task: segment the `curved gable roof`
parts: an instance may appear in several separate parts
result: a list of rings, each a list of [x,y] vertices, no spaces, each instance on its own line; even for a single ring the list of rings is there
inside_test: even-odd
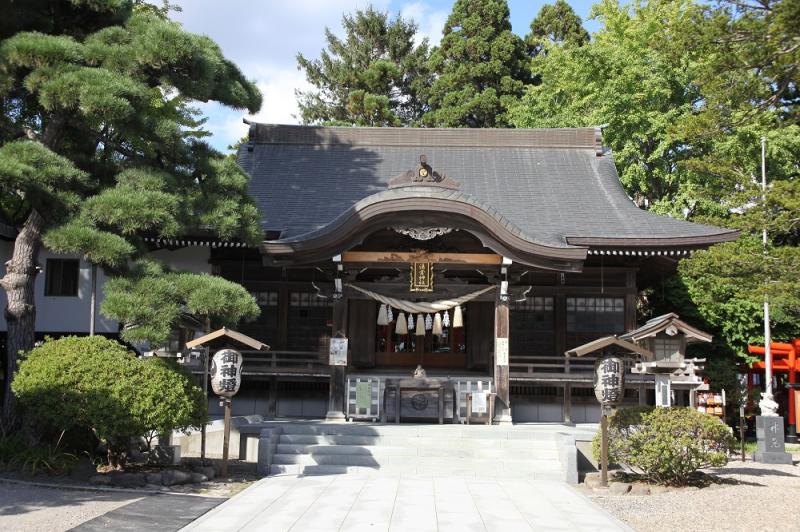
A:
[[[534,244],[567,249],[576,246],[677,246],[700,247],[737,238],[737,232],[656,215],[634,206],[620,184],[612,156],[601,148],[598,131],[592,128],[556,129],[437,129],[282,126],[251,124],[250,140],[239,149],[238,162],[252,177],[250,189],[262,212],[264,230],[280,234],[278,242],[299,240],[318,233],[369,197],[385,192],[391,178],[416,167],[423,153],[434,170],[453,178],[460,184],[459,192],[509,223],[521,236]]]

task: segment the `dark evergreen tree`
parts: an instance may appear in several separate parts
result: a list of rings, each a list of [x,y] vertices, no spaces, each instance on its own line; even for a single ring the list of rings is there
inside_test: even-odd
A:
[[[33,292],[39,251],[43,243],[55,251],[77,253],[119,275],[146,250],[142,236],[166,237],[202,230],[224,239],[239,237],[253,242],[259,238],[259,214],[247,191],[247,177],[236,165],[203,142],[202,120],[190,102],[211,100],[255,113],[261,105],[261,95],[209,37],[190,34],[166,17],[167,4],[158,9],[130,0],[0,0],[0,190],[0,222],[18,228],[12,256],[0,283],[8,298],[5,314],[8,326],[5,413],[11,409],[10,383],[15,372],[18,353],[33,348],[35,315]],[[159,291],[147,293],[158,312],[139,317],[171,325],[193,297],[205,297],[204,315],[226,321],[257,314],[257,306],[244,289],[230,283],[220,290],[220,279],[197,275],[195,281],[184,283],[190,291],[158,304]],[[225,293],[239,301],[238,312],[231,312],[229,303],[213,304],[212,293]],[[163,328],[128,322],[126,331],[161,330],[150,340],[163,340]],[[169,273],[162,269],[134,267],[137,276],[149,275],[155,280]],[[125,319],[126,311],[108,314]]]
[[[319,59],[311,60],[298,53],[298,68],[304,70],[307,80],[316,88],[307,92],[297,91],[297,97],[303,123],[313,123],[370,126],[392,126],[413,125],[418,123],[424,111],[424,92],[429,83],[427,64],[429,52],[426,38],[419,45],[415,44],[417,25],[398,16],[390,21],[388,14],[374,10],[370,7],[353,15],[344,15],[341,22],[346,35],[342,40],[326,28],[327,49],[322,51]]]
[[[440,46],[433,51],[430,62],[431,68],[437,76],[431,88],[428,102],[430,107],[423,120],[427,125],[441,127],[503,127],[508,125],[506,112],[510,105],[521,96],[530,77],[525,46],[521,38],[512,33],[507,2],[503,0],[457,0],[445,26]]]
[[[545,4],[531,23],[530,32],[525,38],[528,51],[532,56],[536,56],[543,51],[545,43],[562,44],[581,46],[589,42],[590,36],[583,26],[583,21],[565,0],[556,0],[555,4]]]

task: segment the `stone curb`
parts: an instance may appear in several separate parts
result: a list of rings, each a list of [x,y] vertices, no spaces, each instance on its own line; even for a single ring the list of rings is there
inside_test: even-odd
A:
[[[99,486],[88,486],[73,484],[65,484],[11,479],[0,477],[0,483],[7,483],[38,487],[61,489],[67,489],[99,492],[122,493],[128,493],[144,495],[179,495],[197,497],[225,499],[229,499],[229,497],[225,497],[214,495],[191,493],[185,493],[168,491],[125,488],[115,488]]]

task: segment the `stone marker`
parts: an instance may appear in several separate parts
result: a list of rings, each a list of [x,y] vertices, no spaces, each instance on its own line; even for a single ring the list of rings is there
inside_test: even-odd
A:
[[[763,463],[776,464],[793,464],[792,456],[785,451],[783,418],[778,416],[756,416],[756,424],[757,448],[754,454],[754,461]]]

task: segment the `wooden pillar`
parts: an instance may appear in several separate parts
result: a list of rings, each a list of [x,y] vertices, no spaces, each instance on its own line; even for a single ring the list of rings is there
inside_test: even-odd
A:
[[[345,419],[344,409],[345,405],[346,381],[346,366],[330,366],[329,397],[329,404],[326,419],[334,421]],[[343,294],[334,301],[332,323],[332,332],[331,337],[345,337],[347,329],[347,312],[348,300]]]
[[[628,271],[626,274],[626,290],[624,316],[625,314],[625,330],[630,331],[636,329],[636,312],[638,293],[636,282],[636,271]]]
[[[567,349],[566,342],[566,294],[561,291],[560,285],[558,285],[559,292],[555,294],[554,301],[555,331],[555,344],[556,349],[555,354],[557,356],[563,356]]]
[[[571,383],[565,383],[563,387],[564,398],[563,399],[563,419],[565,424],[569,425],[573,424],[571,417]]]
[[[223,402],[224,404],[224,422],[223,445],[222,463],[220,469],[220,476],[223,480],[227,480],[230,436],[231,406],[231,398],[224,398]]]
[[[640,406],[646,406],[647,404],[647,398],[646,391],[647,389],[644,383],[641,383],[638,388],[638,402]]]
[[[498,294],[495,304],[494,376],[497,398],[494,421],[500,424],[512,423],[510,399],[509,365],[509,314],[508,297],[504,298]]]
[[[269,381],[268,395],[267,410],[267,419],[274,419],[277,415],[277,390],[278,384],[276,376],[272,376]]]
[[[284,285],[279,288],[278,293],[278,313],[277,346],[277,350],[286,350],[289,348],[288,343],[288,325],[289,303],[289,291],[288,287]]]

